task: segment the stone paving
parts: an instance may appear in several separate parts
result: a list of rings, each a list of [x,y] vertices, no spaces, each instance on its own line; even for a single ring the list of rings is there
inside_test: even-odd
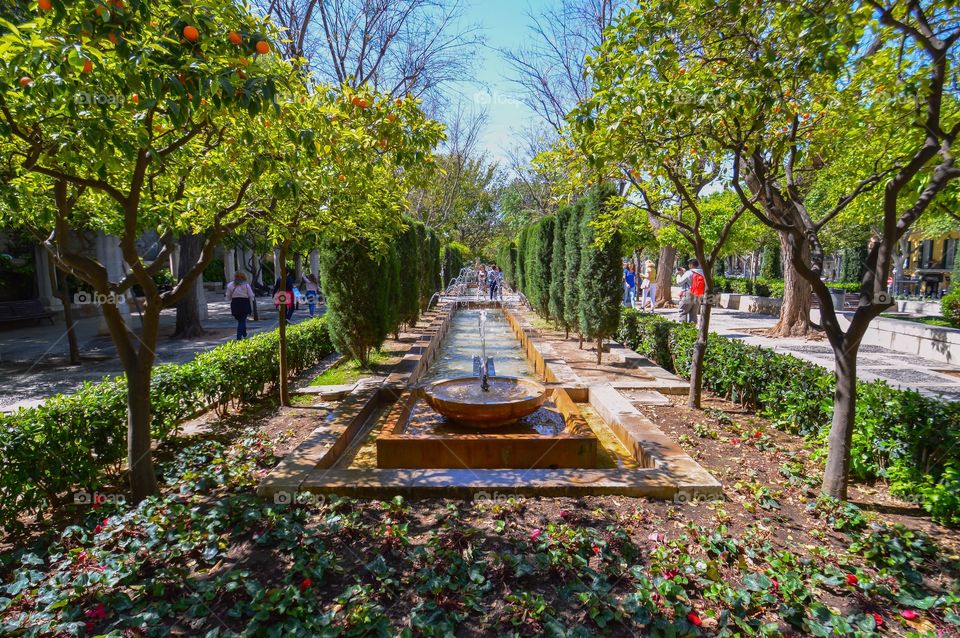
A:
[[[858,377],[867,381],[882,379],[894,387],[916,390],[927,396],[933,396],[952,401],[960,401],[960,367],[872,345],[863,344],[859,350],[858,365]],[[754,345],[765,347],[809,361],[832,371],[834,366],[833,351],[826,339],[817,340],[802,338],[772,338],[758,335],[755,331],[774,326],[777,319],[771,316],[714,307],[711,317],[711,331]],[[676,310],[658,310],[657,312],[671,319],[677,319]]]
[[[98,333],[100,321],[95,317],[78,319],[76,329],[83,362],[78,366],[68,366],[67,361],[67,343],[62,314],[53,326],[41,325],[0,330],[0,413],[37,405],[52,394],[72,392],[85,381],[97,382],[122,373],[110,336]],[[162,312],[157,352],[157,363],[181,363],[191,360],[197,353],[208,350],[235,337],[236,322],[230,314],[229,305],[219,292],[208,292],[208,319],[202,323],[209,334],[197,340],[170,339],[175,323],[175,309]],[[278,323],[272,304],[262,297],[258,302],[260,321],[248,322],[248,336],[275,329]],[[292,323],[296,323],[309,315],[303,307],[295,313]],[[137,329],[139,320],[134,312],[133,327]]]

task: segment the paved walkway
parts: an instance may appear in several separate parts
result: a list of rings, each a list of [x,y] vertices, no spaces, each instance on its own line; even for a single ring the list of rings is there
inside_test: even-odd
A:
[[[882,379],[894,387],[916,390],[928,396],[935,396],[952,401],[960,401],[960,367],[872,345],[861,345],[858,358],[858,377],[863,380]],[[812,362],[832,371],[834,367],[833,351],[825,337],[819,340],[804,338],[772,338],[759,335],[755,332],[775,325],[777,318],[772,316],[718,308],[714,308],[711,317],[711,331],[755,345],[762,346]],[[671,319],[677,319],[677,310],[657,310]],[[947,369],[952,373],[938,372]]]
[[[63,318],[59,315],[54,326],[47,324],[0,331],[0,411],[4,412],[41,403],[45,398],[57,393],[69,393],[86,381],[96,382],[120,374],[121,370],[111,338],[107,335],[98,334],[99,318],[93,317],[78,320],[76,329],[83,362],[80,366],[68,366],[68,349]],[[235,337],[236,324],[220,292],[208,292],[208,320],[202,323],[209,334],[195,340],[170,339],[175,323],[175,309],[162,312],[156,363],[181,363],[191,360],[197,353],[208,350]],[[258,302],[260,321],[248,322],[248,335],[276,329],[278,322],[270,300],[260,298]],[[293,324],[307,317],[306,307],[302,306],[294,315]],[[137,330],[139,320],[134,312],[133,327]]]

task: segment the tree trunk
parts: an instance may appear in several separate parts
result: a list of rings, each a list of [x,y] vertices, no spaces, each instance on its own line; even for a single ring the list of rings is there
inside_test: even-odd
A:
[[[660,248],[658,260],[656,283],[657,287],[655,305],[658,309],[672,303],[672,293],[671,289],[672,281],[672,275],[675,268],[676,256],[676,248],[670,245],[665,245]]]
[[[828,456],[822,486],[823,493],[840,500],[846,500],[852,441],[856,409],[856,362],[858,348],[835,348],[835,370],[837,379],[834,397],[834,406],[832,424],[828,440]]]
[[[199,279],[192,283],[188,292],[176,305],[176,321],[174,333],[171,338],[178,339],[196,339],[206,334],[201,322],[201,314],[196,289],[199,284]],[[205,241],[204,235],[196,234],[184,234],[179,239],[180,255],[176,278],[181,280],[185,278],[188,272],[196,265]]]
[[[784,294],[778,323],[770,331],[768,336],[779,337],[802,336],[808,334],[810,327],[811,286],[797,271],[792,262],[794,247],[789,240],[787,233],[779,233],[784,277]],[[809,247],[805,242],[801,249],[804,263],[809,263]]]
[[[57,273],[60,292],[60,298],[62,303],[68,344],[70,365],[79,365],[81,360],[75,328],[75,326],[72,316],[72,301],[67,274],[65,271],[59,268],[54,264]]]
[[[138,355],[136,364],[132,370],[126,370],[128,413],[128,463],[131,494],[134,502],[138,503],[145,498],[159,493],[152,459],[150,423],[150,385],[152,365],[143,362]]]
[[[601,364],[603,348],[603,341],[602,337],[597,339],[597,364],[599,365]]]
[[[583,349],[584,338],[582,333],[578,333],[579,339],[579,349]]]
[[[292,291],[286,291],[286,255],[289,242],[284,242],[279,248],[279,262],[278,266],[279,290],[285,293],[280,299],[284,302],[278,306],[279,322],[279,396],[280,406],[290,406],[288,387],[288,369],[286,339],[286,295],[292,294]]]
[[[698,330],[697,339],[693,347],[690,375],[688,398],[687,406],[698,410],[701,406],[701,402],[703,379],[703,369],[709,333],[709,327],[712,309],[712,305],[706,301],[712,298],[712,286],[704,296],[704,302],[701,306],[698,321]]]

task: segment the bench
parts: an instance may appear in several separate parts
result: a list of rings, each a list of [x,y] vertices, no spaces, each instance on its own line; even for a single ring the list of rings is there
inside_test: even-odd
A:
[[[53,325],[54,321],[53,317],[55,313],[47,311],[38,299],[16,301],[0,302],[0,324],[13,323],[34,320],[34,321],[47,320]]]

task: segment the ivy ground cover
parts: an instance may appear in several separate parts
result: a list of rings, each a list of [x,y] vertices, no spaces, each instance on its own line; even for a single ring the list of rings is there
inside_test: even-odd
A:
[[[934,523],[872,506],[842,506],[815,498],[821,463],[801,440],[716,399],[708,411],[690,419],[677,407],[651,408],[651,414],[728,486],[725,501],[667,503],[620,497],[557,499],[488,494],[469,501],[372,501],[325,497],[286,506],[255,497],[255,483],[295,441],[272,425],[287,416],[266,406],[264,418],[234,418],[219,434],[187,443],[161,460],[164,495],[135,506],[111,503],[65,512],[70,524],[50,524],[27,537],[6,540],[0,564],[0,634],[37,636],[234,636],[514,636],[753,635],[786,636],[957,635],[959,593],[956,537]]]

